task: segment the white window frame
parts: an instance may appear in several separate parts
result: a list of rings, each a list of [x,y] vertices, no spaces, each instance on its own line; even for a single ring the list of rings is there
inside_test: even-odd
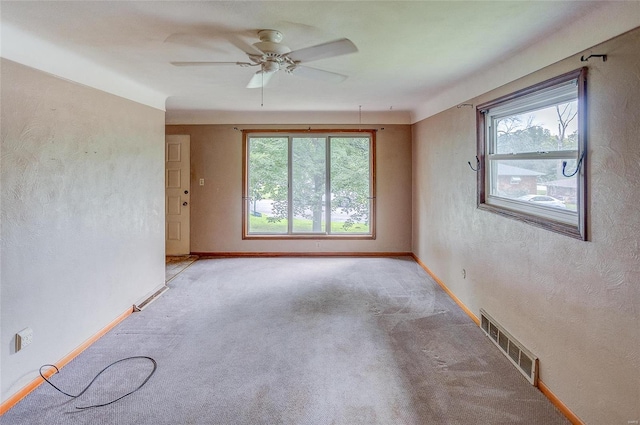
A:
[[[586,116],[586,67],[562,75],[477,106],[476,113],[477,119],[478,151],[479,169],[477,173],[477,202],[478,208],[576,238],[586,240],[586,133],[587,129]],[[575,160],[578,168],[576,175],[577,187],[577,211],[564,210],[547,206],[537,205],[492,194],[492,170],[500,160],[517,160]],[[578,103],[578,145],[576,150],[526,152],[522,153],[497,153],[496,127],[494,123],[499,119],[577,99]],[[572,174],[576,169],[567,169],[565,173]]]
[[[242,239],[249,239],[375,239],[376,235],[375,230],[376,193],[375,174],[375,140],[376,130],[361,129],[357,130],[340,129],[336,130],[243,130],[243,218]],[[326,199],[325,214],[325,231],[319,232],[294,232],[292,228],[292,188],[290,183],[292,176],[292,139],[310,137],[311,135],[326,139],[327,146],[326,151],[326,181],[325,190],[327,194],[331,193],[331,182],[330,177],[331,163],[330,142],[331,138],[360,137],[369,139],[369,231],[360,233],[356,232],[346,232],[332,233],[331,228],[331,199]],[[249,183],[249,139],[259,137],[288,138],[288,172],[289,188],[288,192],[289,204],[287,233],[262,233],[249,231],[250,208]]]

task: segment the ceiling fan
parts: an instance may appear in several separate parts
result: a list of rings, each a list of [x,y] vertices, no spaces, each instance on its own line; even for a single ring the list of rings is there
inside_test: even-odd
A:
[[[288,46],[279,43],[284,39],[282,33],[276,30],[261,30],[257,32],[260,40],[251,46],[256,51],[251,53],[245,52],[251,62],[170,62],[175,66],[201,66],[236,65],[243,67],[260,67],[248,83],[247,88],[258,88],[266,86],[273,75],[282,70],[289,74],[330,82],[340,82],[346,79],[346,75],[309,67],[303,64],[316,60],[338,56],[357,52],[358,50],[354,43],[345,38],[293,51]]]

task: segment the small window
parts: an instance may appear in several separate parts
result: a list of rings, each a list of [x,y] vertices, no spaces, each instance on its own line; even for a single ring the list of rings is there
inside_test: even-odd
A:
[[[374,143],[374,131],[348,131],[340,130],[329,132],[306,131],[302,132],[262,131],[253,130],[244,132],[245,165],[244,181],[243,238],[343,238],[374,239]]]
[[[481,105],[477,106],[478,140],[478,157],[482,160],[478,176],[478,207],[483,209],[577,238],[586,239],[585,223],[586,111],[586,67],[552,79]]]

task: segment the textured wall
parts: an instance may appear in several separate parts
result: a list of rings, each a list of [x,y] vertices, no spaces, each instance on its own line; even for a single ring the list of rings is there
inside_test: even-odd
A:
[[[155,288],[164,283],[164,115],[162,111],[63,80],[2,59],[1,199],[2,224],[1,233],[1,390],[3,401],[36,377],[39,365],[59,360]],[[28,325],[34,332],[34,343],[18,353],[14,353],[14,334]]]
[[[588,207],[589,241],[584,242],[476,209],[476,177],[466,164],[476,155],[475,110],[469,107],[453,108],[418,123],[413,128],[413,251],[476,315],[482,307],[540,358],[540,379],[576,414],[588,424],[623,424],[640,419],[640,211],[637,207],[640,194],[640,29],[593,48],[592,53],[608,53],[607,63],[594,58],[588,62],[588,185],[590,192]],[[470,101],[475,105],[584,65],[577,55]]]
[[[376,240],[322,240],[318,248],[316,240],[242,240],[242,133],[233,129],[234,125],[187,125],[183,126],[167,126],[167,134],[191,134],[191,252],[409,252],[411,247],[411,130],[409,125],[384,125],[385,130],[378,131],[376,138],[377,170],[377,217]],[[300,128],[300,126],[272,126],[260,125],[259,128]],[[313,126],[313,128],[355,128],[346,126]],[[203,187],[197,185],[200,178],[204,178],[206,183]]]

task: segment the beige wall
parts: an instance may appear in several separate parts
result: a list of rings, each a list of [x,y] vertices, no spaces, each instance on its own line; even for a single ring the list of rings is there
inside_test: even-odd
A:
[[[58,361],[164,282],[164,112],[52,76],[3,59],[1,64],[1,212],[1,321],[0,334],[1,396],[4,401],[38,376],[39,365]],[[26,327],[32,327],[34,335],[33,343],[19,352],[14,352],[14,334]]]
[[[167,134],[190,134],[191,141],[191,252],[402,252],[410,252],[411,244],[411,130],[410,125],[385,125],[383,130],[377,132],[376,140],[377,168],[376,173],[377,183],[377,236],[375,240],[321,240],[319,248],[316,240],[242,240],[242,132],[233,129],[235,125],[196,125],[178,126],[166,127]],[[269,126],[262,125],[253,128],[269,128],[300,129],[306,127],[294,126]],[[315,126],[312,128],[358,128],[346,126]],[[197,185],[201,178],[205,178],[205,186]]]
[[[608,54],[608,61],[593,59],[584,64],[577,55],[468,102],[474,105],[585,65],[589,67],[588,84],[589,121],[587,175],[589,189],[588,216],[589,241],[584,242],[476,209],[476,177],[466,163],[475,161],[476,149],[475,108],[453,108],[415,124],[413,130],[413,252],[477,315],[482,307],[540,358],[540,379],[579,417],[588,424],[626,424],[640,419],[640,58],[640,29],[593,48],[595,54]]]

